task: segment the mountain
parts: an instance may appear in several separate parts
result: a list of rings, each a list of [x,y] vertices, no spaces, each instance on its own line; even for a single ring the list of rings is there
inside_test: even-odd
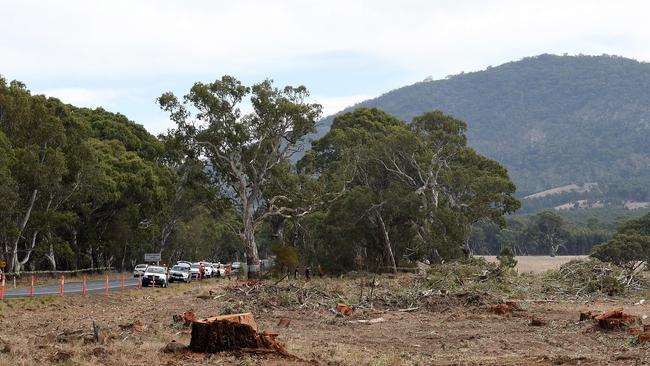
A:
[[[347,109],[342,112],[361,107],[377,107],[408,121],[423,112],[437,109],[468,122],[468,142],[479,152],[499,161],[507,167],[521,197],[556,187],[571,185],[598,184],[599,190],[570,191],[572,200],[579,198],[650,201],[650,64],[616,56],[560,56],[544,54],[480,71],[455,75],[441,80],[427,80],[397,89]],[[333,119],[332,115],[323,121],[319,134],[326,133]],[[554,204],[562,203],[562,199],[554,197]]]

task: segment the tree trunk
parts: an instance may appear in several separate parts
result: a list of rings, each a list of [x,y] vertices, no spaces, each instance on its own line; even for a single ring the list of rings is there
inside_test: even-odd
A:
[[[31,245],[26,249],[26,253],[24,258],[21,260],[17,259],[15,271],[13,272],[20,272],[24,266],[29,260],[32,252],[35,247],[37,238],[39,233],[38,231],[35,231],[32,235]]]
[[[379,211],[376,209],[375,213],[377,220],[381,237],[384,244],[384,254],[385,264],[388,269],[393,273],[397,273],[396,263],[395,260],[388,231],[384,221]]]
[[[56,271],[57,269],[56,259],[55,256],[53,244],[50,239],[48,253],[46,254],[45,255],[48,260],[50,263],[52,271]]]
[[[16,272],[20,271],[20,264],[18,258],[18,245],[26,227],[31,215],[38,192],[36,188],[32,194],[30,200],[27,210],[19,228],[19,231],[16,238],[14,242],[12,254],[11,269],[12,272]]]
[[[255,239],[255,226],[253,218],[253,212],[252,207],[247,207],[243,219],[243,231],[239,234],[244,243],[248,270],[248,279],[254,279],[259,278],[260,272],[259,258],[258,251]]]

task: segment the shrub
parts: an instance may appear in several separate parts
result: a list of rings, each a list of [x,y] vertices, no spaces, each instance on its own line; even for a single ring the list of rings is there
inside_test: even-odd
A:
[[[499,262],[499,267],[504,268],[511,268],[509,269],[515,268],[517,264],[517,260],[514,258],[514,254],[510,247],[504,247],[501,251],[497,258]]]

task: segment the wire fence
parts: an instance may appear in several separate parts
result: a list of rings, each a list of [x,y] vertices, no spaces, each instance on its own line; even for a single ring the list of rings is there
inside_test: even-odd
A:
[[[74,275],[88,273],[97,273],[115,270],[115,267],[96,267],[92,268],[81,269],[71,270],[61,270],[53,271],[55,270],[37,271],[31,271],[9,272],[4,273],[7,277],[11,276],[22,277],[20,276],[39,275],[48,275],[52,277],[56,277],[60,275],[67,275],[72,274]]]

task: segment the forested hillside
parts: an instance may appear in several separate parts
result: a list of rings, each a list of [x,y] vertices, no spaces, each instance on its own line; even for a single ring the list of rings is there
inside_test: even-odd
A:
[[[407,121],[423,112],[437,109],[467,122],[469,144],[479,152],[504,164],[518,189],[518,196],[523,196],[554,187],[574,183],[597,182],[602,192],[597,198],[645,201],[650,200],[650,145],[647,141],[650,136],[650,64],[615,56],[566,56],[540,55],[477,72],[463,73],[440,80],[421,82],[395,90],[353,107],[378,107]],[[319,134],[325,133],[331,123],[331,117],[321,124]]]

